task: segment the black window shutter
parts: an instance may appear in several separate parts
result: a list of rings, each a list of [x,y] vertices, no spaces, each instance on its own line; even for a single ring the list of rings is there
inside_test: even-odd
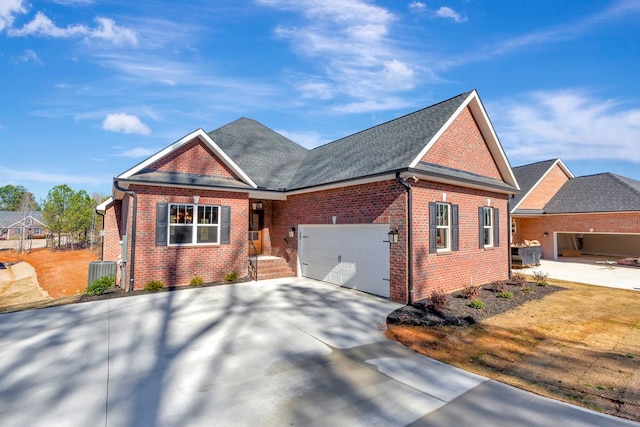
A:
[[[479,243],[479,247],[480,249],[484,248],[484,206],[483,208],[482,206],[478,208],[478,225],[479,229],[478,233]]]
[[[168,203],[157,203],[156,206],[156,246],[167,246],[168,238]]]
[[[458,210],[458,206],[459,205],[455,204],[451,205],[452,211],[452,251],[459,251],[459,227]]]
[[[499,223],[499,210],[498,208],[494,208],[493,229],[493,243],[494,247],[499,247],[500,226]]]
[[[436,202],[429,202],[429,253],[437,253],[437,233]]]
[[[221,206],[221,223],[220,244],[230,244],[230,234],[231,206]]]

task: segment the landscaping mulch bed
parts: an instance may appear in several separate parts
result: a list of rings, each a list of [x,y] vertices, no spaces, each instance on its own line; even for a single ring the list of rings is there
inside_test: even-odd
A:
[[[460,291],[446,295],[446,308],[437,311],[431,303],[430,297],[416,301],[411,305],[404,306],[390,313],[387,318],[387,324],[419,326],[454,326],[467,327],[475,324],[486,318],[509,311],[529,301],[541,299],[548,295],[564,289],[554,285],[541,286],[534,282],[528,282],[523,287],[507,281],[506,290],[513,295],[509,298],[502,298],[488,285],[480,287],[480,294],[474,299],[485,303],[484,308],[476,308],[469,306],[472,300],[464,297]]]

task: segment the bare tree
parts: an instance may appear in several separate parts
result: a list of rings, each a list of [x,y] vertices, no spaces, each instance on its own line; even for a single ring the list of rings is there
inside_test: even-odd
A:
[[[18,211],[20,219],[20,235],[18,248],[18,252],[21,253],[27,251],[31,252],[33,239],[33,214],[37,207],[38,206],[31,192],[25,192],[19,204]]]

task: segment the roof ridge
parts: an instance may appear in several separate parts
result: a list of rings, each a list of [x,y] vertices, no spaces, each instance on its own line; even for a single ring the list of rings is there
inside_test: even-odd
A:
[[[447,99],[428,106],[422,108],[416,111],[411,112],[387,121],[378,124],[340,138],[318,146],[308,151],[312,151],[318,148],[325,147],[331,144],[336,143],[343,140],[363,133],[368,132],[381,126],[389,124],[432,108],[450,101],[456,98],[460,97],[464,95],[465,97],[472,93],[475,89],[470,90],[451,97]]]
[[[610,172],[606,172],[606,173],[618,182],[624,186],[640,196],[640,190],[637,189],[630,185],[626,182],[619,178],[630,179],[634,180],[631,178],[624,177]],[[637,182],[640,184],[640,181]]]
[[[548,162],[556,162],[561,159],[557,158],[554,158],[552,159],[548,159],[526,164],[518,166],[515,166],[514,169],[517,168],[527,167],[531,166]]]

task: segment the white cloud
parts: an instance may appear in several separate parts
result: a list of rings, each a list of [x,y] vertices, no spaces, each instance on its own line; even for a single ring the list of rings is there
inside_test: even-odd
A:
[[[293,51],[304,57],[310,58],[318,64],[318,74],[301,78],[295,77],[303,82],[295,85],[304,98],[327,99],[346,96],[358,103],[383,106],[385,103],[375,103],[376,99],[387,97],[392,93],[414,88],[418,69],[407,59],[409,55],[401,50],[390,37],[392,25],[397,18],[386,9],[360,0],[329,0],[325,1],[309,0],[258,0],[259,4],[283,10],[296,12],[308,19],[295,26],[280,25],[273,31],[277,36],[290,42]]]
[[[133,31],[118,25],[111,19],[99,17],[95,19],[97,23],[96,27],[92,29],[80,24],[76,24],[65,27],[59,27],[49,18],[43,12],[38,12],[33,20],[25,25],[20,29],[10,29],[8,33],[11,36],[17,37],[22,36],[35,36],[60,38],[84,37],[87,39],[98,39],[110,41],[117,45],[129,44],[133,46],[137,45],[137,38]]]
[[[44,172],[40,170],[26,169],[11,169],[3,167],[0,167],[0,180],[10,180],[14,182],[22,182],[20,181],[51,183],[58,185],[62,183],[69,184],[100,185],[110,181],[109,177],[100,177],[93,175],[88,175],[84,176],[80,175],[73,175],[58,173]]]
[[[102,128],[109,131],[118,132],[129,134],[133,133],[143,135],[147,135],[151,134],[151,130],[148,126],[141,122],[137,116],[124,113],[108,114],[102,124]]]
[[[427,7],[425,3],[417,1],[414,1],[409,4],[409,10],[413,13],[422,13],[426,11]]]
[[[510,157],[528,160],[554,158],[562,158],[567,160],[590,159],[612,159],[629,161],[640,163],[640,108],[625,108],[622,101],[597,98],[579,90],[565,90],[561,91],[541,91],[529,93],[489,104],[490,113],[499,137]]]
[[[0,32],[7,28],[11,28],[16,15],[28,12],[24,0],[0,0]]]
[[[26,36],[30,35],[43,36],[48,36],[58,38],[67,38],[87,34],[88,30],[85,26],[79,25],[74,25],[63,28],[58,27],[45,15],[41,12],[38,12],[32,21],[24,25],[22,29],[12,29],[8,31],[11,36]]]
[[[134,46],[136,46],[138,42],[135,33],[131,30],[121,26],[118,26],[111,18],[97,17],[96,20],[98,27],[90,31],[89,35],[90,37],[110,41],[117,45],[123,45],[128,44]]]
[[[414,1],[409,4],[409,12],[420,15],[427,15],[431,17],[439,18],[450,19],[458,23],[465,22],[467,19],[458,12],[451,8],[446,6],[443,6],[436,10],[430,9],[425,3],[418,1]]]
[[[443,6],[438,9],[435,13],[436,17],[451,19],[456,22],[460,23],[466,21],[466,19],[457,12],[451,8],[449,7]]]
[[[150,149],[141,147],[137,147],[122,151],[116,156],[135,158],[144,158],[148,157],[157,152],[157,150]]]
[[[313,131],[309,132],[291,132],[283,130],[275,130],[280,134],[300,145],[308,149],[314,148],[328,142],[328,141],[322,139],[321,135],[318,133]]]
[[[367,113],[388,110],[396,110],[411,107],[412,103],[406,100],[394,97],[388,97],[390,98],[371,99],[332,106],[332,111],[338,113]]]
[[[28,49],[23,52],[25,53],[18,58],[18,62],[34,62],[38,64],[42,65],[43,63],[38,56],[35,51]]]
[[[96,2],[93,1],[95,0],[54,0],[55,3],[66,6],[81,6],[90,5]]]

